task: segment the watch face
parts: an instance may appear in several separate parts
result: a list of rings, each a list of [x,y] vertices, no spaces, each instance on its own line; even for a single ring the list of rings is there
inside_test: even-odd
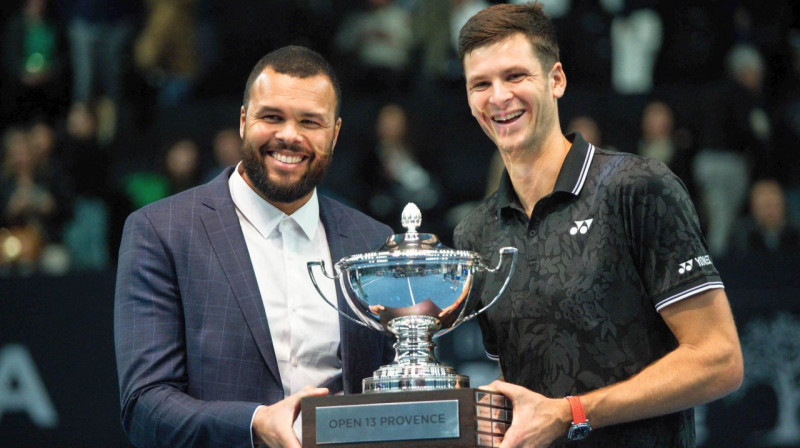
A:
[[[573,424],[568,431],[567,438],[571,440],[579,440],[584,438],[588,436],[591,430],[590,424],[586,423],[580,423],[578,424]]]

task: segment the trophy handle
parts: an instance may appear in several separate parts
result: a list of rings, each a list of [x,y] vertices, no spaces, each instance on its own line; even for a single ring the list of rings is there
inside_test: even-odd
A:
[[[510,254],[512,258],[510,268],[507,276],[502,286],[496,296],[485,306],[479,310],[463,319],[463,322],[469,321],[483,312],[495,304],[495,303],[505,291],[513,274],[518,254],[517,248],[513,247],[504,247],[499,250],[500,257],[496,267],[487,269],[491,273],[493,274],[499,271],[505,258]]]
[[[363,322],[350,316],[342,311],[330,301],[325,296],[321,290],[315,278],[313,271],[313,266],[319,266],[324,276],[329,279],[336,280],[340,278],[341,274],[334,271],[335,275],[333,276],[329,275],[326,270],[324,260],[320,260],[318,261],[311,261],[307,262],[307,269],[312,282],[315,288],[324,301],[331,307],[344,317],[357,324],[364,327],[371,328]]]

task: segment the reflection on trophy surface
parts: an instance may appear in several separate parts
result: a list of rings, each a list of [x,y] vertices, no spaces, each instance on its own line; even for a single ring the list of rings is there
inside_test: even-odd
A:
[[[394,335],[397,339],[395,360],[374,372],[374,376],[363,380],[364,393],[459,388],[469,387],[469,378],[459,374],[451,367],[438,362],[433,353],[435,344],[431,339],[448,332],[492,306],[504,292],[512,275],[517,254],[516,248],[501,248],[497,267],[488,268],[488,260],[478,253],[444,247],[435,235],[416,232],[421,223],[421,213],[414,203],[409,203],[402,212],[402,223],[407,233],[391,235],[380,251],[348,256],[335,263],[333,276],[327,273],[323,261],[308,262],[309,274],[320,295],[331,306],[336,308],[321,291],[314,276],[313,268],[318,266],[326,277],[339,280],[346,300],[356,318],[338,310],[349,319],[363,326]],[[507,274],[502,286],[490,302],[476,311],[487,273],[496,274],[510,255],[510,261]]]

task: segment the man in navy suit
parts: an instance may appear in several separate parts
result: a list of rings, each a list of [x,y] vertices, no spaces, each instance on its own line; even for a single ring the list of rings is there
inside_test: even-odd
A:
[[[329,167],[342,121],[339,115],[340,88],[330,65],[316,52],[292,45],[269,53],[256,64],[247,81],[240,116],[242,162],[227,169],[211,182],[141,208],[128,217],[120,249],[114,316],[116,353],[121,395],[123,427],[134,445],[142,447],[168,446],[300,447],[293,428],[302,396],[360,392],[362,380],[394,355],[385,336],[346,320],[320,298],[306,272],[307,260],[325,260],[327,266],[345,256],[378,249],[392,232],[390,228],[315,191]],[[319,274],[320,286],[342,311],[350,312],[338,285]]]

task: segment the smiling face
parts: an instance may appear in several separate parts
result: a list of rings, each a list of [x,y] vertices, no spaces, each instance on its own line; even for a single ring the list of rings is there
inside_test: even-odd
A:
[[[504,157],[509,156],[513,160],[527,153],[536,153],[545,141],[560,131],[556,101],[563,95],[566,85],[566,79],[560,62],[556,62],[552,67],[543,68],[528,39],[522,33],[516,33],[507,38],[494,43],[476,48],[464,56],[464,66],[468,101],[472,114],[477,120],[486,134],[497,145]]]
[[[251,85],[249,102],[241,108],[240,125],[240,135],[243,140],[242,153],[243,178],[252,188],[269,202],[289,215],[309,200],[314,189],[323,179],[331,162],[333,151],[341,124],[341,119],[335,116],[336,96],[329,78],[323,75],[300,78],[276,72],[267,67]]]

